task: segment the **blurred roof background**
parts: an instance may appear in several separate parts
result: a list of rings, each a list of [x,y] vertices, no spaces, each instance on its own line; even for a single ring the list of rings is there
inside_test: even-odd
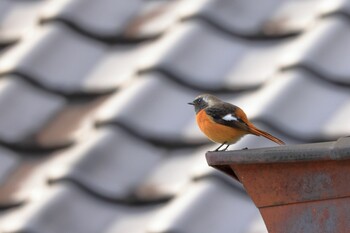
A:
[[[206,165],[204,153],[215,148],[197,129],[194,110],[187,104],[202,92],[212,93],[243,108],[256,125],[291,144],[333,140],[349,134],[350,94],[350,0],[262,0],[258,2],[249,0],[0,0],[0,232],[63,233],[222,233],[267,233],[257,209],[239,184]],[[266,147],[276,145],[263,138],[247,136],[229,149]]]

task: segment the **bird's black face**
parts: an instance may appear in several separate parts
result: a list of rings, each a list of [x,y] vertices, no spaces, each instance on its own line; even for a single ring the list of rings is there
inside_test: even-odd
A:
[[[197,97],[193,102],[187,103],[194,106],[195,107],[195,111],[196,113],[200,112],[200,111],[208,106],[208,103],[206,98],[202,96],[198,96],[200,97]]]

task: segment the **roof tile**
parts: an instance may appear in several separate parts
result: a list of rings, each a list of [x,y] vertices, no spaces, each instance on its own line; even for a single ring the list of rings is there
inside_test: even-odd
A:
[[[84,32],[94,37],[110,40],[122,35],[127,29],[129,23],[136,14],[141,6],[142,2],[141,0],[124,1],[122,0],[102,0],[98,1],[90,0],[64,0],[60,1],[51,1],[47,8],[43,11],[43,19],[60,20],[66,22],[70,25],[73,25],[74,28]]]
[[[259,212],[252,202],[244,195],[216,180],[205,179],[194,183],[187,188],[182,195],[179,196],[159,211],[158,213],[150,223],[148,231],[152,233],[171,232],[189,232],[194,233],[225,232],[229,229],[235,229],[236,233],[246,232],[253,218],[257,218]]]
[[[97,63],[104,54],[106,47],[87,38],[82,37],[66,28],[63,25],[57,24],[56,25],[44,26],[32,31],[24,41],[11,49],[3,55],[0,70],[3,73],[14,72],[28,76],[48,89],[57,89],[63,92],[72,92],[72,90],[81,89],[83,79],[92,65]],[[75,64],[79,60],[79,66]]]
[[[37,156],[33,153],[25,152],[20,153],[21,159],[17,166],[12,171],[8,176],[7,179],[0,188],[0,205],[6,208],[14,208],[18,206],[22,206],[26,203],[30,201],[38,195],[45,191],[47,187],[47,182],[46,177],[47,169],[45,166],[45,159]]]
[[[323,14],[331,14],[329,15],[340,13],[340,14],[344,14],[345,16],[349,17],[350,13],[350,2],[347,0],[340,0],[328,1],[324,0],[320,6],[321,11],[322,9]]]
[[[98,131],[94,136],[82,143],[64,152],[57,157],[63,157],[57,160],[51,162],[50,176],[52,180],[68,179],[78,183],[87,189],[107,199],[116,200],[124,202],[130,202],[145,201],[138,196],[137,189],[147,175],[157,166],[166,151],[152,146],[142,141],[132,137],[122,130],[115,128],[106,128]],[[150,196],[149,200],[158,198]]]
[[[0,23],[1,27],[0,32],[0,43],[7,43],[14,42],[22,38],[25,34],[28,29],[35,27],[38,19],[37,18],[42,7],[47,1],[22,1],[2,0],[0,3]]]
[[[140,233],[145,233],[146,231],[147,226],[150,220],[154,215],[154,214],[159,208],[159,206],[155,205],[153,206],[145,206],[124,208],[120,208],[119,211],[121,212],[117,217],[113,224],[104,232],[109,233],[123,233],[127,232]]]
[[[122,233],[127,223],[133,223],[133,225],[129,225],[130,229],[134,229],[134,232],[144,232],[145,224],[148,215],[153,211],[157,209],[157,205],[151,206],[132,207],[109,203],[95,198],[87,194],[69,183],[65,183],[55,185],[48,189],[35,199],[23,207],[12,210],[3,215],[0,221],[0,229],[3,232],[19,232],[58,233],[62,232],[69,233],[85,233],[108,232],[110,231]]]
[[[61,24],[58,23],[45,26],[32,32],[31,37],[14,47],[4,54],[1,60],[0,73],[17,73],[30,79],[47,89],[51,91],[66,95],[79,94],[94,94],[107,93],[116,89],[122,83],[130,77],[134,71],[132,63],[137,61],[137,52],[139,51],[137,46],[118,46],[110,47],[80,35]]]
[[[37,137],[38,141],[44,144],[71,144],[77,142],[81,138],[91,133],[95,127],[94,122],[91,116],[98,110],[101,105],[107,101],[109,96],[108,95],[104,96],[99,96],[91,98],[83,99],[75,99],[68,101],[64,108],[60,111],[50,123],[46,125]]]
[[[295,51],[297,52],[285,54],[281,60],[284,61],[284,66],[290,67],[299,66],[304,67],[321,77],[340,84],[349,85],[350,83],[348,78],[350,74],[350,69],[347,62],[349,59],[350,53],[349,49],[350,39],[350,32],[347,30],[350,26],[349,22],[343,18],[339,17],[331,17],[319,21],[316,25],[297,40],[292,43],[291,47],[286,47],[290,51]]]
[[[20,157],[14,152],[2,147],[0,147],[0,161],[1,159],[0,168],[0,188],[1,190],[1,185],[3,185],[7,180],[9,176],[16,168],[19,165],[20,161]]]
[[[1,113],[0,130],[0,140],[5,143],[17,146],[37,146],[48,147],[53,146],[42,143],[38,140],[38,136],[43,129],[64,106],[66,102],[63,98],[60,97],[39,89],[29,84],[15,76],[8,76],[2,78],[0,81],[0,108],[2,109]]]
[[[124,33],[124,37],[132,39],[135,38],[145,39],[154,38],[161,35],[166,32],[168,28],[172,26],[175,22],[179,20],[180,16],[178,11],[179,7],[183,1],[173,0],[166,1],[160,0],[154,1],[144,1],[143,5],[135,17],[131,20],[127,29]]]
[[[292,20],[295,25],[296,20],[290,16],[294,16],[299,8],[295,9],[295,7],[291,9],[291,5],[295,6],[300,5],[307,6],[307,4],[302,4],[297,1],[289,0],[291,1],[264,0],[257,4],[252,0],[248,1],[230,0],[218,0],[192,1],[188,0],[183,6],[182,13],[184,17],[189,17],[200,18],[221,29],[237,36],[250,37],[269,37],[289,35],[294,33],[300,30],[301,26],[305,26],[305,20],[297,22],[299,27],[291,27]],[[284,21],[280,24],[277,31],[276,25],[272,25],[275,15],[277,15]],[[314,0],[311,4],[315,4]],[[283,9],[289,9],[287,11]]]
[[[264,31],[268,34],[283,34],[294,33],[301,32],[306,30],[313,25],[313,23],[321,17],[322,13],[320,5],[325,1],[321,0],[311,0],[305,1],[289,0],[281,4],[266,21],[264,25]]]
[[[252,222],[250,225],[249,230],[246,232],[244,233],[268,233],[264,222],[262,218],[260,216],[258,217],[254,220]]]
[[[281,43],[261,42],[253,42],[225,35],[203,23],[199,21],[192,21],[179,24],[175,26],[163,37],[149,48],[149,55],[144,58],[140,65],[141,70],[156,70],[164,73],[193,88],[209,91],[238,90],[242,90],[254,88],[264,83],[277,68],[278,55],[280,50]],[[254,65],[254,69],[250,68]]]
[[[197,167],[208,167],[205,161],[204,156],[205,152],[207,151],[208,147],[203,147],[199,149],[190,149],[176,150],[169,152],[165,158],[145,177],[144,181],[140,185],[138,189],[139,195],[144,197],[153,196],[158,196],[159,198],[170,197],[180,195],[183,190],[192,180],[194,171],[198,169]],[[215,170],[210,168],[208,169]]]

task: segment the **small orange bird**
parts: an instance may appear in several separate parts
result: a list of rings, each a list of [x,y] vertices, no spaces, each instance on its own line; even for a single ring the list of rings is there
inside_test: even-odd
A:
[[[257,128],[248,120],[246,114],[238,107],[229,103],[221,101],[219,98],[209,94],[202,94],[195,98],[193,102],[187,103],[194,106],[196,114],[196,121],[201,131],[211,140],[222,144],[214,151],[219,151],[220,148],[226,144],[228,146],[220,151],[225,151],[232,144],[238,141],[242,137],[247,134],[252,134],[258,136],[262,136],[276,143],[282,145],[286,143],[268,133]]]

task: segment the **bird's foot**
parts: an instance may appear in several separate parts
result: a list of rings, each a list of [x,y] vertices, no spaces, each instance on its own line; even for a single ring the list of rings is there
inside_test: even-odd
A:
[[[244,148],[241,149],[243,150],[248,150],[248,147],[244,147]]]

